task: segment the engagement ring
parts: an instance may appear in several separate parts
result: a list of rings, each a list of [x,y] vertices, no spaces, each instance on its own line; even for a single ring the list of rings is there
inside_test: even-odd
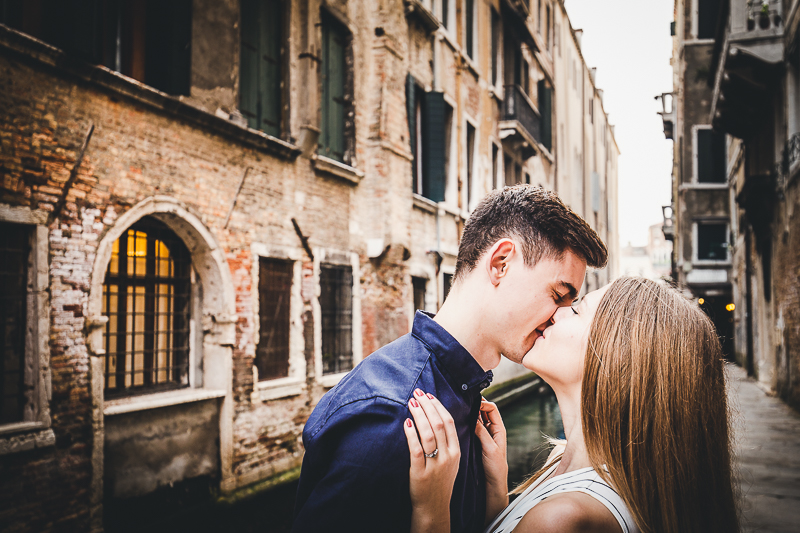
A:
[[[438,454],[438,446],[433,452],[429,453],[424,453],[425,457],[430,458],[435,458]]]

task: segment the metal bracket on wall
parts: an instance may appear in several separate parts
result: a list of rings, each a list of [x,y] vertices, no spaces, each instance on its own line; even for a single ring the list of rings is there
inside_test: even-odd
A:
[[[302,244],[304,249],[313,263],[314,259],[314,255],[312,251],[308,242],[308,238],[304,236],[299,226],[299,225],[294,217],[292,217],[291,221],[298,236]]]
[[[47,223],[48,227],[60,213],[66,203],[69,192],[77,178],[77,174],[89,142],[92,136],[95,127],[93,123],[90,123],[90,126],[87,132],[84,140],[69,176],[68,179],[63,188],[62,193],[55,205],[53,210],[48,217]]]
[[[244,172],[241,179],[231,206],[226,217],[225,222],[222,229],[227,229],[227,227],[236,204],[240,193],[243,186],[244,181],[251,167],[247,167]]]

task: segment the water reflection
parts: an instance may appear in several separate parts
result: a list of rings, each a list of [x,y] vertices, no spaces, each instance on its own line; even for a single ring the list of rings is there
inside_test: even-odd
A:
[[[556,400],[553,394],[526,396],[512,404],[499,409],[508,433],[509,488],[515,487],[531,473],[543,466],[549,452],[544,436],[564,438],[563,424]]]

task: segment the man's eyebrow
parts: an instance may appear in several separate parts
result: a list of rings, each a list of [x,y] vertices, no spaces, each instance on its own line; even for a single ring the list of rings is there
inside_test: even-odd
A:
[[[578,297],[578,291],[573,285],[568,282],[560,281],[555,284],[568,290],[568,296],[574,300]]]

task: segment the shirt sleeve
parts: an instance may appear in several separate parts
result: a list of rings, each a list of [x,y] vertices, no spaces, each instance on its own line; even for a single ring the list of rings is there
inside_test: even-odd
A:
[[[293,533],[327,531],[408,531],[410,527],[411,506],[409,492],[409,451],[402,424],[409,415],[406,406],[383,398],[369,398],[341,407],[314,435],[303,435],[306,452],[303,463],[293,528]]]

